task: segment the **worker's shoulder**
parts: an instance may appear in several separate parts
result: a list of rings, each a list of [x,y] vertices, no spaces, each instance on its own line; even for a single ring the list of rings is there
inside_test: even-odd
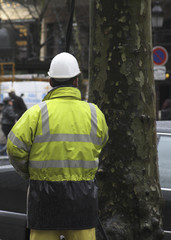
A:
[[[78,103],[82,105],[83,107],[87,107],[90,108],[94,106],[96,108],[97,108],[99,107],[95,104],[90,102],[84,101],[80,100],[82,101],[78,101]]]
[[[32,115],[35,115],[36,111],[37,113],[41,112],[41,105],[44,105],[40,103],[38,104],[36,104],[32,106],[25,111],[24,115],[30,115],[28,114]]]
[[[96,110],[96,112],[103,115],[103,113],[99,107],[99,106],[94,103],[88,102],[86,102],[90,105],[90,109],[92,105]]]

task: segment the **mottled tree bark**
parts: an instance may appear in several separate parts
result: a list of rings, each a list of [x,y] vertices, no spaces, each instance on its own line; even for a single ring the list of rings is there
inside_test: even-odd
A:
[[[101,168],[104,169],[98,175],[98,181],[100,190],[99,195],[99,205],[100,217],[110,240],[155,240],[162,239],[162,235],[160,210],[161,194],[158,175],[158,165],[156,143],[155,120],[155,95],[153,75],[151,33],[151,0],[91,0],[91,12],[90,53],[90,82],[89,101],[94,102],[101,108],[105,115],[109,128],[109,133],[110,139],[100,159]],[[104,239],[99,232],[97,239]]]

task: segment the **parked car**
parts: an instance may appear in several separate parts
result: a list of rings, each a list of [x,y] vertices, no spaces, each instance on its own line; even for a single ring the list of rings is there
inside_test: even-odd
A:
[[[7,156],[1,156],[0,159],[0,196],[1,194],[0,201],[0,239],[3,240],[29,240],[29,231],[26,227],[26,206],[27,190],[28,182],[20,177],[16,172],[12,165],[10,164]]]
[[[158,156],[159,168],[160,182],[163,198],[164,199],[163,204],[163,210],[162,212],[163,216],[163,226],[165,234],[164,239],[165,240],[170,240],[171,238],[171,121],[157,121],[157,127],[158,147]]]
[[[20,177],[16,172],[10,163],[7,156],[0,156],[0,192],[1,196],[0,201],[0,239],[5,240],[15,240],[13,239],[22,240],[29,240],[29,231],[26,227],[26,206],[27,190],[28,182]],[[157,121],[157,127],[158,149],[159,169],[160,181],[162,193],[164,199],[163,204],[163,217],[164,229],[165,233],[164,240],[171,240],[171,121]]]

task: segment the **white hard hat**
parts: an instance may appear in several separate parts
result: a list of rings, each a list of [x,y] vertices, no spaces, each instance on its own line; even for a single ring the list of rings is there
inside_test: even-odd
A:
[[[52,59],[49,70],[48,75],[52,78],[63,80],[61,79],[65,80],[64,81],[71,78],[76,76],[81,73],[80,72],[80,70],[76,58],[72,55],[68,53],[64,52],[57,55]]]
[[[15,90],[12,86],[9,90],[8,88],[8,93],[16,92],[15,91]]]

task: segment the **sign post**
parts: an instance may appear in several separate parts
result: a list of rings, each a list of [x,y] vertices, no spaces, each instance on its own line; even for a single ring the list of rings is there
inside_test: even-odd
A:
[[[159,46],[157,46],[153,48],[153,54],[154,72],[154,80],[165,80],[166,78],[166,67],[164,66],[168,60],[168,54],[167,50],[163,47]],[[156,84],[156,118],[158,121],[159,117],[159,110],[160,92],[160,85],[158,84]]]
[[[164,66],[154,66],[154,79],[157,80],[165,80],[166,78],[166,67]]]
[[[154,80],[164,80],[166,79],[165,74],[166,76],[166,67],[164,66],[168,60],[168,54],[167,50],[163,47],[159,46],[157,46],[153,48],[153,55],[154,71]]]

